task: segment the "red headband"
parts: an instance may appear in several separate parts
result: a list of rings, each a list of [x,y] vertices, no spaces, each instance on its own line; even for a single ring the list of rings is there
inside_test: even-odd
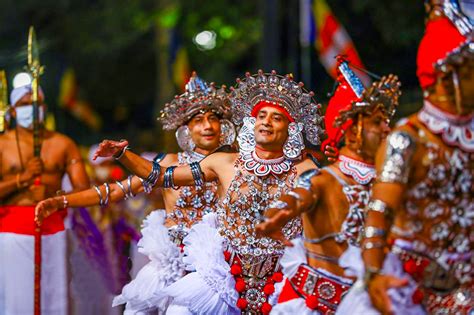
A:
[[[251,116],[256,117],[259,111],[264,107],[270,107],[278,109],[279,111],[287,117],[290,122],[294,122],[295,121],[284,107],[283,107],[276,102],[272,102],[268,101],[264,100],[266,101],[261,101],[256,104],[253,108],[251,112]]]

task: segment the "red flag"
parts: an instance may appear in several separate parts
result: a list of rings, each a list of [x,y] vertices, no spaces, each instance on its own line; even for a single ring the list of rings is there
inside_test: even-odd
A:
[[[302,32],[307,34],[307,40],[314,45],[319,54],[319,58],[321,62],[332,77],[336,78],[337,61],[335,57],[338,55],[345,55],[347,60],[354,66],[361,68],[365,68],[350,37],[344,28],[339,22],[327,4],[325,0],[313,0],[309,17],[305,17],[308,22],[302,25],[307,25],[308,29]],[[371,82],[370,78],[363,72],[355,70],[355,71],[366,87]]]

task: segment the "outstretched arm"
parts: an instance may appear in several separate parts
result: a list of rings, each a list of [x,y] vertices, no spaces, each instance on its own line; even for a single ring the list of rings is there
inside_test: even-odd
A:
[[[287,194],[281,196],[279,200],[271,203],[265,214],[266,220],[255,227],[257,235],[269,237],[280,241],[287,246],[292,246],[292,243],[287,240],[282,233],[282,229],[290,220],[299,216],[304,212],[309,211],[318,202],[319,190],[317,176],[319,173],[319,169],[312,169],[305,172],[298,178],[297,187]]]
[[[201,185],[206,181],[212,181],[217,179],[217,175],[212,166],[222,163],[220,159],[221,155],[226,153],[217,153],[205,159],[199,163],[194,163],[177,167],[162,167],[156,162],[151,162],[125,149],[126,152],[121,153],[120,161],[124,160],[129,165],[136,163],[137,175],[141,177],[134,177],[130,180],[109,184],[107,183],[99,187],[95,187],[81,192],[52,198],[43,201],[38,204],[36,208],[36,219],[39,224],[43,219],[60,209],[67,207],[85,207],[95,205],[104,205],[110,202],[115,202],[134,195],[143,187],[146,192],[150,192],[155,187],[167,187],[180,186]]]
[[[105,205],[125,199],[133,197],[139,192],[143,191],[142,182],[137,176],[130,177],[120,182],[108,183],[78,192],[72,193],[65,195],[49,198],[38,203],[35,210],[35,219],[37,223],[41,224],[44,219],[58,210],[70,207],[86,207],[98,205]]]
[[[119,142],[110,140],[104,140],[100,145],[94,157],[109,157],[113,156],[123,165],[134,174],[144,179],[145,180],[151,176],[153,172],[153,162],[146,159],[128,150],[128,141],[124,140]],[[173,170],[172,174],[174,184],[178,186],[186,186],[195,185],[198,181],[197,177],[202,176],[202,181],[211,181],[217,179],[217,175],[213,167],[216,162],[214,156],[219,155],[217,153],[206,158],[198,164],[193,165],[188,165],[177,167]],[[157,176],[153,186],[163,186],[164,177],[166,173],[166,168],[162,168],[158,171],[156,171]]]

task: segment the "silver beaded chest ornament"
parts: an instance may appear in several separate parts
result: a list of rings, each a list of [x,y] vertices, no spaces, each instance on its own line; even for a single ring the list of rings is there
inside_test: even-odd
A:
[[[418,129],[416,138],[405,131],[394,131],[387,140],[386,157],[379,180],[383,182],[394,182],[408,185],[406,197],[404,201],[404,215],[407,219],[405,225],[391,227],[397,240],[391,250],[400,257],[405,271],[419,284],[416,292],[421,293],[417,303],[422,303],[429,313],[470,313],[464,311],[472,305],[473,293],[472,282],[474,278],[473,254],[474,234],[474,197],[472,192],[474,173],[473,154],[456,149],[451,150],[432,142],[427,138],[425,130]],[[416,182],[409,182],[409,175],[413,166],[412,159],[415,152],[424,151],[417,169],[422,168],[427,176]]]
[[[218,213],[218,228],[226,241],[228,250],[224,253],[236,281],[236,288],[240,296],[236,305],[246,314],[267,314],[272,310],[267,298],[274,292],[274,284],[283,279],[278,262],[285,248],[281,243],[268,238],[257,238],[254,230],[256,225],[262,222],[263,214],[271,202],[288,192],[294,187],[297,175],[294,160],[300,159],[304,147],[303,132],[311,143],[318,145],[323,134],[320,106],[315,103],[312,97],[314,93],[305,91],[302,83],[295,83],[289,75],[282,77],[274,71],[266,74],[260,71],[254,75],[247,73],[245,78],[237,80],[238,84],[232,91],[230,96],[234,123],[241,127],[238,137],[240,155],[235,164],[235,175],[225,196],[219,206]],[[289,136],[283,148],[283,156],[272,160],[260,159],[255,152],[256,143],[254,133],[256,119],[252,115],[252,111],[261,102],[280,107],[290,116],[292,121],[289,126]],[[289,222],[283,229],[284,236],[291,239],[302,233],[301,220],[296,219]]]
[[[166,103],[158,119],[163,125],[163,130],[176,130],[175,136],[180,147],[183,151],[192,152],[196,146],[191,138],[190,131],[187,124],[194,116],[200,113],[212,112],[220,116],[221,132],[220,145],[229,145],[233,143],[235,139],[235,129],[233,125],[229,120],[231,116],[230,105],[227,93],[224,86],[217,88],[213,83],[209,84],[197,76],[196,72],[193,72],[192,76],[185,87],[185,93],[176,96],[172,102]]]
[[[180,245],[182,241],[187,234],[190,227],[199,221],[204,215],[215,211],[218,202],[217,183],[215,182],[206,182],[201,186],[192,186],[174,187],[178,192],[178,198],[174,206],[173,211],[167,214],[167,218],[171,219],[176,225],[170,229],[169,233],[173,241]],[[196,162],[200,162],[205,156],[196,152],[186,152],[178,152],[178,162],[179,166],[186,165]]]

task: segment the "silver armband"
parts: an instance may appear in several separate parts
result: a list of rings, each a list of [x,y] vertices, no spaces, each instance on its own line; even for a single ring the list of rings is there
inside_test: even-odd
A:
[[[268,208],[281,209],[279,210],[288,208],[288,204],[286,202],[279,200],[273,200],[268,207]]]
[[[158,153],[153,159],[153,161],[160,163],[165,158],[167,154],[162,152],[160,153]]]
[[[125,153],[127,150],[131,150],[130,149],[129,145],[128,145],[124,147],[118,154],[113,156],[115,160],[119,160]],[[120,140],[123,141],[125,140]]]
[[[378,182],[395,183],[407,184],[412,158],[416,147],[414,139],[407,133],[402,131],[396,131],[387,138],[387,144],[384,163],[383,163],[380,174],[376,177]]]
[[[311,187],[311,181],[312,177],[316,176],[320,174],[320,170],[318,169],[311,169],[302,173],[297,180],[295,188],[302,188],[309,191]]]
[[[386,245],[387,244],[383,241],[376,241],[378,242],[371,241],[367,241],[363,243],[362,247],[362,251],[378,248],[384,248]]]
[[[374,199],[370,200],[367,206],[367,211],[373,211],[378,212],[385,215],[385,216],[389,217],[393,216],[393,211],[386,203],[381,200],[377,199]]]
[[[293,191],[290,191],[286,194],[293,197],[297,200],[300,201],[302,200],[301,194],[300,196],[297,192]]]
[[[120,181],[116,181],[117,186],[121,189],[124,194],[124,200],[127,200],[128,198],[127,192],[124,186]]]
[[[383,237],[386,235],[386,231],[383,229],[372,226],[366,226],[364,229],[364,237],[366,238],[379,237]]]
[[[103,184],[105,188],[105,198],[103,197],[102,192],[99,186],[95,185],[93,186],[99,198],[99,205],[103,207],[108,205],[109,201],[110,193],[110,187],[108,183],[107,182]]]
[[[194,162],[189,164],[194,181],[196,187],[197,186],[203,186],[204,184],[203,174],[200,166],[199,162]]]
[[[135,197],[132,190],[132,180],[133,176],[131,175],[129,175],[127,180],[128,188],[127,198],[131,198]],[[145,190],[145,186],[143,185],[144,181],[142,178],[138,177],[138,178],[142,184]]]
[[[106,194],[105,199],[103,203],[103,206],[107,206],[109,204],[110,196],[110,187],[108,182],[106,182],[103,184],[106,190]]]
[[[146,179],[142,182],[144,189],[147,194],[150,194],[153,188],[156,184],[159,178],[159,176],[161,172],[161,167],[157,160],[153,160],[152,165],[152,169],[150,173]]]
[[[175,187],[173,177],[174,171],[176,167],[177,166],[171,166],[167,168],[166,169],[164,173],[163,186],[165,188],[171,188],[175,189],[178,187]]]

